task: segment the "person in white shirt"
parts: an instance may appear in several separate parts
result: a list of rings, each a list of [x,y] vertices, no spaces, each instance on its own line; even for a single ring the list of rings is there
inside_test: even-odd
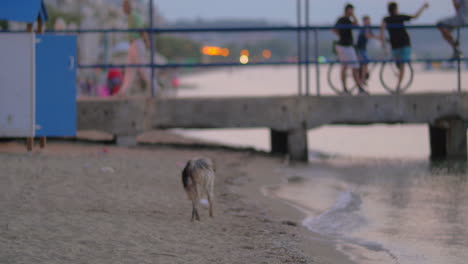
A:
[[[437,25],[444,39],[450,44],[453,49],[454,53],[453,54],[453,58],[458,58],[463,57],[463,54],[459,48],[460,42],[453,37],[452,32],[454,28],[467,24],[468,20],[468,0],[453,0],[453,5],[456,11],[456,15],[442,20],[437,23]]]

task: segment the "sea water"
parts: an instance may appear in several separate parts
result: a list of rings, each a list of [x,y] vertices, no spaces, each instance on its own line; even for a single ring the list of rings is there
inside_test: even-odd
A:
[[[429,161],[429,148],[428,127],[424,125],[373,125],[360,127],[344,126],[327,126],[308,131],[308,138],[311,161],[307,165],[279,168],[286,179],[298,179],[270,189],[266,194],[286,201],[305,213],[303,225],[312,231],[323,234],[335,245],[358,263],[465,263],[468,258],[468,165],[463,162],[444,162],[434,163]],[[180,90],[179,97],[257,96],[276,95],[297,95],[297,70],[294,66],[249,68],[209,71],[183,78],[181,82],[193,88]],[[230,145],[254,147],[261,150],[270,150],[269,129],[225,129],[221,130],[177,130],[183,135],[215,141]],[[414,84],[408,92],[451,92],[456,90],[456,76],[454,72],[426,71],[416,67]],[[372,94],[385,94],[378,80],[378,76],[371,76],[369,89]],[[325,81],[321,82],[321,94],[328,95],[332,94]],[[326,67],[321,66],[321,79],[325,80]],[[311,81],[315,79],[315,71],[311,71]],[[310,91],[316,92],[314,80]],[[463,81],[468,74],[463,71]]]

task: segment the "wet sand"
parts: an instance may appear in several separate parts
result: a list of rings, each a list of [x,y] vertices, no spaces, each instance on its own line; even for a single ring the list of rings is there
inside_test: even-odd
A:
[[[207,148],[170,147],[163,144],[167,134],[159,134],[158,145],[132,148],[122,148],[109,145],[65,142],[51,142],[44,151],[27,154],[23,145],[16,141],[0,143],[0,242],[0,263],[228,263],[351,263],[344,255],[335,250],[335,246],[310,232],[300,225],[303,214],[282,202],[264,197],[261,193],[262,186],[274,185],[284,180],[278,168],[282,166],[282,159],[248,151],[232,151],[221,148]],[[191,205],[181,186],[180,172],[185,161],[194,156],[206,156],[214,159],[217,167],[215,217],[211,220],[206,209],[200,211],[201,222],[190,223]],[[177,137],[171,137],[171,141],[177,141]]]

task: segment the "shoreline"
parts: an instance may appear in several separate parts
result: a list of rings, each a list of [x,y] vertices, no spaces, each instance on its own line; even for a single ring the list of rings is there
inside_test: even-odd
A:
[[[279,157],[266,157],[265,159],[259,158],[246,165],[246,170],[251,170],[259,172],[252,180],[250,186],[241,186],[233,189],[234,192],[239,193],[251,201],[259,201],[267,206],[270,214],[277,218],[279,222],[288,223],[293,223],[297,225],[294,229],[290,229],[300,240],[299,247],[306,255],[313,258],[315,263],[351,264],[355,263],[346,255],[337,249],[337,243],[323,235],[312,231],[302,224],[305,219],[310,216],[305,211],[299,208],[292,203],[284,199],[271,195],[267,195],[268,189],[277,187],[285,183],[287,177],[278,170],[282,167],[289,167],[304,166],[300,163],[292,164],[285,164]],[[275,168],[271,169],[271,162],[275,164]]]
[[[81,218],[96,218],[99,214],[105,225],[98,224],[94,227],[101,233],[110,228],[116,232],[119,240],[109,242],[96,237],[88,240],[110,250],[114,248],[125,249],[120,243],[132,236],[115,231],[113,216],[120,215],[125,219],[119,224],[131,229],[141,227],[154,236],[162,234],[173,239],[172,243],[164,243],[162,239],[152,239],[168,248],[176,241],[181,243],[177,248],[185,254],[166,253],[135,255],[131,252],[120,253],[124,256],[139,259],[144,263],[157,260],[161,263],[185,263],[180,259],[187,254],[193,257],[189,262],[196,263],[214,262],[219,263],[308,263],[352,263],[345,255],[337,250],[332,242],[324,242],[321,236],[310,231],[300,224],[305,215],[281,200],[264,196],[260,188],[280,184],[284,177],[278,170],[282,165],[281,158],[254,151],[221,149],[190,148],[194,140],[175,136],[176,140],[189,140],[178,147],[167,145],[146,145],[133,148],[124,148],[92,143],[52,141],[42,153],[26,155],[22,145],[16,142],[0,142],[0,155],[2,171],[26,169],[30,171],[18,178],[24,178],[21,184],[27,185],[28,181],[38,181],[39,186],[50,188],[38,179],[31,178],[30,173],[37,169],[48,172],[49,167],[65,166],[64,170],[71,169],[75,175],[94,169],[92,176],[97,177],[91,188],[103,191],[111,187],[118,204],[106,198],[106,192],[97,194],[87,189],[90,182],[84,182],[76,175],[58,185],[71,191],[70,183],[77,185],[89,196],[75,201],[64,191],[60,203],[55,199],[60,196],[47,196],[51,192],[42,193],[41,189],[11,190],[11,186],[3,184],[7,197],[26,195],[25,207],[31,206],[32,219],[24,218],[23,212],[15,210],[16,200],[7,199],[3,202],[6,214],[0,218],[0,223],[8,225],[8,220],[14,216],[23,220],[23,228],[34,227],[38,229],[34,233],[42,244],[29,242],[20,238],[29,234],[7,230],[0,233],[0,245],[7,246],[12,242],[11,236],[16,237],[16,242],[33,252],[44,246],[49,251],[44,251],[36,262],[47,262],[47,252],[53,251],[65,260],[70,253],[62,255],[52,249],[53,245],[63,249],[63,245],[45,240],[50,231],[44,230],[34,211],[42,211],[51,218],[52,222],[57,222],[56,214],[63,214],[71,219],[72,228],[60,229],[52,233],[56,236],[77,236],[72,230],[79,230],[80,236],[87,227],[82,226],[72,213],[67,213],[71,206]],[[215,191],[219,205],[215,204],[215,219],[208,219],[205,210],[201,210],[202,221],[194,224],[189,222],[190,204],[185,197],[179,182],[181,160],[200,155],[213,157],[218,167]],[[162,186],[150,182],[161,180],[146,175],[153,170],[144,167],[161,166]],[[10,263],[21,260],[27,260],[27,256],[16,256],[11,252],[3,252],[0,257]],[[91,252],[90,257],[104,257],[90,248],[67,240],[64,246],[81,247]],[[145,195],[122,189],[124,181],[134,191],[142,187]],[[46,203],[34,204],[33,200],[28,201],[28,196],[40,196]],[[143,249],[150,245],[133,237],[133,242]],[[128,183],[128,174],[136,173],[137,184]],[[153,227],[155,216],[162,216],[164,223]],[[76,167],[77,162],[101,163],[101,161],[110,166],[82,164]],[[84,204],[76,205],[88,200],[98,201],[94,206]],[[25,165],[16,164],[16,159],[26,161]],[[109,178],[113,180],[104,184],[98,181]],[[52,177],[58,181],[59,176],[51,172]],[[170,180],[169,186],[163,186],[166,180]],[[162,133],[160,141],[168,138]],[[109,261],[101,263],[110,263],[113,257],[108,255]],[[138,199],[125,200],[133,195]],[[141,217],[142,221],[134,221],[137,216]],[[229,258],[229,251],[236,259]],[[194,244],[183,244],[192,240]],[[120,202],[127,210],[120,208]],[[60,226],[67,223],[54,223]],[[155,190],[146,190],[150,186]],[[192,252],[194,247],[199,252]],[[107,175],[110,170],[116,170]]]

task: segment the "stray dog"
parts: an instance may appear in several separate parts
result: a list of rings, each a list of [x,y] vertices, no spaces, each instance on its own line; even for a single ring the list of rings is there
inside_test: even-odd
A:
[[[209,213],[210,217],[213,217],[213,207],[214,189],[215,171],[213,163],[210,159],[206,158],[195,158],[188,161],[182,173],[182,181],[184,189],[187,193],[188,197],[192,202],[193,208],[191,221],[196,220],[200,221],[200,219],[197,208],[200,199],[202,194],[206,194],[209,204]]]

